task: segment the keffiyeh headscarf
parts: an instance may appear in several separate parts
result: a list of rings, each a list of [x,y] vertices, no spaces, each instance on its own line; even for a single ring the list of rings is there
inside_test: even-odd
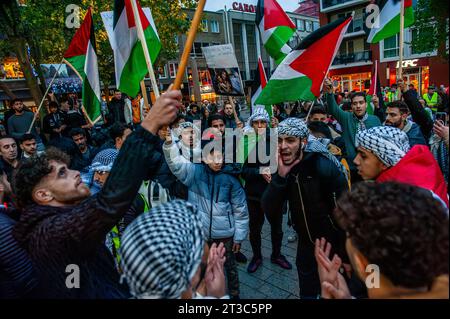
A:
[[[296,137],[301,138],[305,138],[309,135],[309,131],[304,121],[298,118],[288,118],[280,123],[278,126],[278,135],[284,135]]]
[[[396,165],[406,154],[410,150],[410,146],[408,136],[404,132],[397,128],[388,126],[377,126],[364,131],[358,132],[356,136],[356,147],[362,147],[374,153],[386,166],[390,167]]]
[[[182,292],[186,290],[200,264],[204,245],[202,225],[197,209],[190,203],[180,200],[176,200],[153,208],[149,213],[142,215],[129,225],[123,235],[120,252],[122,258],[121,265],[132,295],[137,298],[170,299],[180,298]]]
[[[368,118],[368,113],[367,113],[360,119],[358,118],[354,115],[358,122],[357,127],[357,133],[361,132],[362,131],[366,130],[366,127],[365,122]]]

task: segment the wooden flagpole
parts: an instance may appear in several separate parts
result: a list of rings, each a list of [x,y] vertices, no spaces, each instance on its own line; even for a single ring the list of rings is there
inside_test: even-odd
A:
[[[30,133],[32,129],[39,114],[47,95],[57,75],[58,75],[61,68],[64,62],[64,58],[63,58],[60,63],[60,64],[51,81],[47,87],[45,94],[44,94],[36,113],[35,114],[31,124],[27,132],[28,133]]]
[[[147,67],[151,81],[153,90],[156,98],[160,97],[160,94],[153,67],[152,63],[148,49],[142,25],[140,18],[136,0],[131,0],[132,7],[136,26],[137,30],[138,37],[141,42],[144,53],[144,56],[146,61]]]
[[[203,12],[207,0],[199,0],[199,2],[189,31],[182,56],[177,73],[177,75],[172,88],[174,90],[180,90],[181,86],[192,48],[196,35],[198,29],[200,24]]]

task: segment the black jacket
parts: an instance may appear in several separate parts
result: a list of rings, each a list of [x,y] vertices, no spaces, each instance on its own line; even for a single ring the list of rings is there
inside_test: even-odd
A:
[[[99,151],[99,149],[92,146],[88,145],[89,151],[89,156],[87,157],[83,157],[83,154],[79,151],[78,147],[72,157],[70,168],[76,170],[81,171],[85,169],[90,165],[91,165],[93,160]]]
[[[125,102],[123,99],[119,100],[113,98],[110,102],[108,106],[108,111],[109,113],[107,118],[108,122],[108,125],[111,125],[117,122],[124,123],[122,124],[127,124],[125,120],[125,112],[124,114],[125,108]]]
[[[262,163],[258,155],[258,148],[260,143],[265,143],[266,149],[265,148],[267,157],[270,153],[270,135],[268,129],[265,139],[257,142],[254,148],[244,164],[242,170],[241,176],[245,180],[245,184],[244,189],[248,200],[260,201],[262,196],[268,185],[260,173],[260,168],[269,166],[270,163]],[[252,157],[256,159],[255,163],[249,163],[249,161]]]
[[[432,134],[433,126],[434,125],[433,121],[430,117],[427,112],[422,106],[416,96],[410,91],[406,91],[403,95],[404,100],[408,107],[411,113],[414,122],[419,126],[422,133],[426,141],[428,141]]]
[[[291,171],[286,178],[274,174],[271,182],[264,192],[262,199],[262,206],[269,219],[278,214],[282,214],[283,204],[285,200],[289,201],[292,225],[299,237],[302,244],[308,245],[312,245],[317,238],[325,237],[329,241],[331,241],[334,247],[338,244],[341,250],[340,257],[346,256],[343,251],[345,234],[337,225],[332,218],[332,213],[335,207],[337,198],[344,192],[348,190],[348,185],[345,177],[335,164],[319,153],[309,153],[305,152],[303,158],[300,163],[293,167]],[[336,243],[333,239],[338,237],[341,239],[339,243]]]
[[[102,299],[125,298],[129,297],[128,289],[119,284],[119,276],[115,269],[114,260],[105,245],[105,237],[129,209],[145,177],[150,176],[157,170],[159,164],[154,156],[154,148],[159,138],[140,128],[127,138],[127,142],[123,146],[107,181],[100,192],[75,206],[68,207],[30,206],[24,210],[19,221],[14,228],[13,235],[27,250],[34,265],[39,281],[39,296],[43,298],[78,298],[89,299],[98,298]],[[80,270],[80,289],[67,289],[66,284],[66,278],[71,273],[66,273],[66,267],[71,264],[78,265]]]
[[[59,112],[48,114],[46,115],[43,120],[43,129],[44,133],[49,134],[51,139],[57,138],[61,136],[63,132],[59,133],[57,133],[53,130],[59,128],[63,125],[67,125],[67,118],[65,114],[61,112],[57,111]]]

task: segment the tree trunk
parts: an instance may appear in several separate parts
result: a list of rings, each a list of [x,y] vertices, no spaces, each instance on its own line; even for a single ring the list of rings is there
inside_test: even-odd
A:
[[[24,75],[26,82],[36,106],[39,106],[43,96],[38,84],[37,79],[33,74],[32,67],[28,57],[26,43],[24,39],[17,38],[15,39],[11,39],[11,42],[13,42],[13,46],[15,49],[19,63]]]
[[[9,96],[11,100],[16,98],[17,97],[9,88],[3,81],[0,81],[0,89],[2,90]]]

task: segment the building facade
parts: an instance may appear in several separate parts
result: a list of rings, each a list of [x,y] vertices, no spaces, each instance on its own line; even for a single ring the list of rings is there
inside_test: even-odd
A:
[[[374,63],[378,63],[379,76],[382,86],[388,86],[396,82],[399,60],[399,35],[386,39],[377,44],[367,44],[367,30],[365,26],[367,16],[366,7],[372,2],[368,0],[320,0],[320,24],[325,25],[341,17],[345,17],[354,12],[354,19],[350,25],[331,68],[330,69],[329,76],[339,83],[339,90],[358,91],[368,90],[370,86],[371,73],[374,68]],[[413,27],[405,29],[404,37],[403,68],[403,78],[409,84],[413,84],[420,93],[426,92],[427,87],[431,84],[449,86],[449,79],[448,62],[444,61],[434,52],[414,52],[411,43],[417,31]],[[413,5],[418,3],[414,0]]]

